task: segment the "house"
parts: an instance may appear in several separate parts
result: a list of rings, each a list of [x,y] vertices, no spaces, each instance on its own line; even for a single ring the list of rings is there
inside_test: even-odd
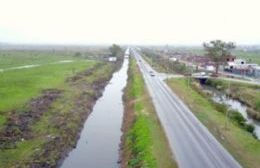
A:
[[[243,71],[247,70],[249,67],[247,63],[246,65],[246,61],[243,59],[234,59],[230,57],[225,60],[230,60],[228,61],[227,61],[225,67],[223,68],[227,71],[232,72],[235,70],[238,71],[242,70]]]
[[[236,57],[232,55],[228,55],[225,59],[226,62],[235,62],[233,61],[237,58]]]
[[[116,62],[117,61],[117,57],[109,57],[108,60],[110,62]]]
[[[205,65],[205,69],[208,71],[215,71],[215,66],[213,65]]]
[[[246,61],[243,59],[236,59],[235,58],[234,63],[238,65],[242,65],[246,64]]]
[[[178,59],[174,57],[169,58],[170,61],[176,62]]]

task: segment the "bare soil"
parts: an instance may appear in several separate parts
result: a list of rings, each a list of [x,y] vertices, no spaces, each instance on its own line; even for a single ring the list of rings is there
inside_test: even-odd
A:
[[[44,112],[48,110],[52,103],[54,101],[61,96],[62,91],[55,89],[51,89],[47,90],[43,90],[41,96],[31,100],[27,105],[26,111],[20,112],[14,110],[14,111],[9,112],[10,114],[8,115],[7,122],[4,128],[1,130],[0,135],[0,149],[6,149],[15,148],[16,146],[16,142],[22,139],[28,139],[32,138],[33,134],[32,136],[30,126],[31,125],[37,121],[38,121],[41,116],[42,116]]]

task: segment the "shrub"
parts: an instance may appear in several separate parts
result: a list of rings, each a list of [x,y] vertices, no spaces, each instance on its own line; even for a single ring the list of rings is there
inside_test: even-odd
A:
[[[255,129],[254,125],[250,124],[245,124],[245,128],[248,132],[253,133]]]
[[[260,110],[260,100],[258,100],[260,99],[256,100],[255,105],[256,110]]]
[[[215,80],[209,79],[206,81],[206,85],[212,86],[213,87],[219,90],[223,90],[225,87],[225,83],[224,82],[220,80]]]
[[[229,113],[229,118],[237,123],[238,125],[243,126],[244,126],[246,121],[244,117],[243,117],[241,113],[237,112],[238,111],[231,110]]]
[[[226,113],[227,109],[226,105],[218,103],[212,102],[215,107],[216,110],[223,113]]]

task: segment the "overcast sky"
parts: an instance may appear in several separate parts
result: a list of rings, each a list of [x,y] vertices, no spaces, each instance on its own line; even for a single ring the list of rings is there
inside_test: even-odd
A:
[[[230,41],[234,41],[239,44],[247,44],[260,43],[260,0],[0,0],[0,42],[27,43],[68,43],[72,44],[109,43],[123,43],[134,44],[138,43],[155,44],[200,44],[204,41],[215,39],[220,39]]]

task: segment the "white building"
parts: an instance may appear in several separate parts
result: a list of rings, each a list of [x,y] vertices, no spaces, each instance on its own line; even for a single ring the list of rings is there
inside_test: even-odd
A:
[[[108,60],[110,62],[116,62],[117,61],[117,57],[109,57]]]
[[[247,62],[243,59],[234,59],[236,60],[227,62],[227,64],[225,67],[226,70],[241,69],[245,69],[248,68],[248,64],[245,63]]]
[[[246,64],[246,61],[243,59],[235,59],[234,62],[235,64],[240,65]]]
[[[174,62],[178,60],[178,59],[174,57],[170,57],[172,58],[169,58],[169,60]]]
[[[206,65],[205,68],[207,71],[215,71],[215,67],[212,65]]]

